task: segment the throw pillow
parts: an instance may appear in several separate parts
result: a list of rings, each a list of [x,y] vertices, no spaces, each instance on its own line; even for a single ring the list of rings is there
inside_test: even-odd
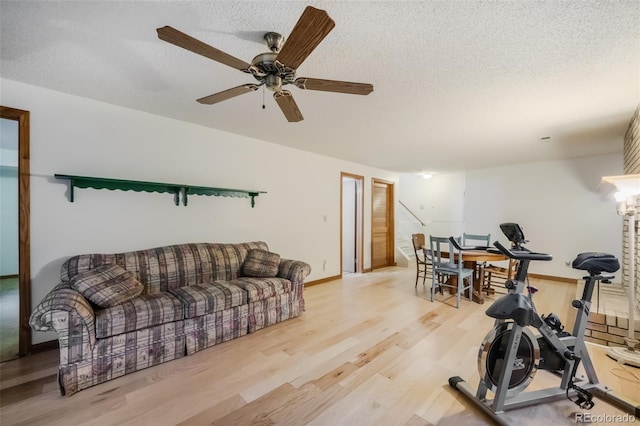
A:
[[[138,281],[134,276],[132,272],[128,271],[116,264],[107,264],[81,273],[72,278],[70,283],[71,287],[80,293],[91,302],[101,307],[106,308],[112,307],[123,303],[140,295],[144,289],[143,284]]]
[[[277,275],[280,261],[280,256],[279,254],[260,249],[250,249],[243,264],[242,271],[245,277],[274,277]]]

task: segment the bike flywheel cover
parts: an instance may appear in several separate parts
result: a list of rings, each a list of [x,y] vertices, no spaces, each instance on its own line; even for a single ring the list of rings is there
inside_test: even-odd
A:
[[[496,393],[509,340],[515,322],[505,322],[495,326],[485,337],[480,347],[478,355],[478,369],[481,379],[492,393]],[[525,327],[522,332],[507,392],[507,398],[518,394],[530,384],[534,377],[539,366],[540,352],[537,340],[531,331]]]

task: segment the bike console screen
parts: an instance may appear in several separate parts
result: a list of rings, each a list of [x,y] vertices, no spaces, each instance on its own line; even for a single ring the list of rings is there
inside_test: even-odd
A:
[[[527,241],[524,236],[523,232],[519,224],[515,223],[501,223],[500,227],[505,236],[512,242],[514,247],[519,249],[523,243],[526,243]]]

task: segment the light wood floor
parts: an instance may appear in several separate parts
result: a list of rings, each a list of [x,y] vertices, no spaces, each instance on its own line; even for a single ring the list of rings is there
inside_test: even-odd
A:
[[[19,350],[19,302],[18,277],[12,277],[10,278],[4,278],[0,279],[0,362],[17,358]]]
[[[343,279],[307,288],[305,294],[307,310],[303,315],[241,338],[208,349],[191,356],[154,367],[84,390],[70,397],[59,397],[55,381],[57,353],[43,353],[1,364],[0,421],[1,425],[122,425],[203,425],[207,424],[226,425],[432,425],[490,424],[487,418],[447,384],[448,377],[460,375],[475,388],[478,381],[476,358],[479,344],[493,322],[483,314],[487,306],[465,301],[456,310],[453,298],[439,296],[432,304],[421,286],[414,290],[414,269],[388,268],[362,275],[349,275]],[[632,381],[630,371],[640,376],[640,369],[621,370],[614,361],[606,357],[601,347],[589,345],[601,381],[618,392],[640,400],[640,383]],[[518,425],[573,424],[573,414],[582,411],[571,402],[564,400],[551,404],[519,410],[512,415]],[[540,290],[536,297],[539,312],[552,311],[565,319],[576,290],[576,285],[535,281]],[[623,413],[598,399],[594,413],[613,415]],[[539,371],[534,384],[551,379]]]

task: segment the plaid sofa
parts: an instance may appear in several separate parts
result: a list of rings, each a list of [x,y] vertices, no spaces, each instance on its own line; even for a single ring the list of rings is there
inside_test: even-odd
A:
[[[49,292],[32,313],[30,323],[33,329],[40,331],[55,330],[58,335],[60,354],[58,381],[61,393],[70,395],[80,390],[147,367],[182,357],[299,315],[304,311],[303,282],[311,270],[308,263],[281,258],[270,252],[266,270],[270,273],[247,276],[245,272],[256,266],[255,258],[249,266],[249,258],[255,253],[269,253],[265,242],[250,242],[234,244],[201,243],[176,245],[116,254],[88,254],[71,257],[62,266],[60,283]],[[110,307],[101,307],[90,301],[74,287],[74,280],[113,263],[141,286],[136,291],[139,295]]]

